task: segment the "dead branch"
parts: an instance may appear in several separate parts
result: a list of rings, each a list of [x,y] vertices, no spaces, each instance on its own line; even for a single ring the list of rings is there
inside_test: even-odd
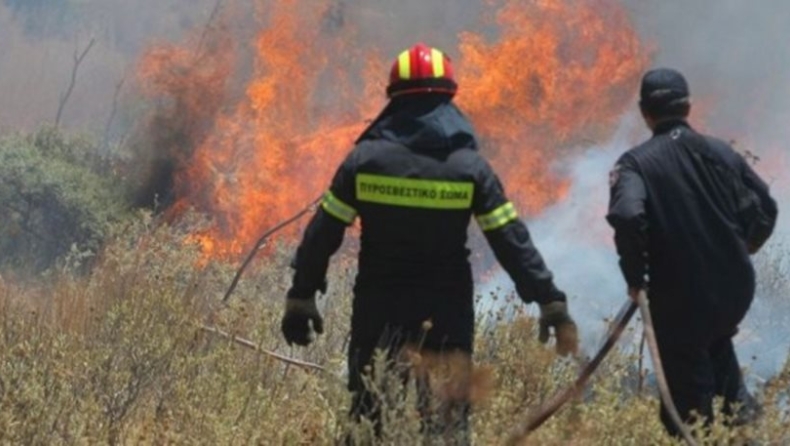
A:
[[[85,58],[95,43],[95,37],[92,37],[88,44],[80,54],[76,47],[73,56],[73,64],[70,82],[65,92],[61,96],[57,113],[54,125],[56,129],[60,123],[63,111],[67,102],[71,95],[75,86],[79,68]]]
[[[291,224],[306,214],[312,211],[322,198],[320,197],[311,202],[311,203],[296,214],[288,219],[280,223],[264,233],[259,239],[236,273],[231,283],[222,300],[223,305],[227,303],[232,293],[235,289],[243,272],[251,262],[259,250],[265,246],[270,236],[287,226]]]
[[[221,6],[222,0],[216,0],[214,7],[206,22],[203,29],[195,51],[195,59],[199,59],[202,48],[207,37],[209,31],[215,19],[219,12]]]
[[[260,346],[249,340],[232,335],[216,328],[203,325],[200,327],[203,331],[214,334],[232,341],[241,346],[261,353],[285,363],[309,370],[327,371],[324,367],[320,365],[285,356],[272,351],[261,348]]]
[[[111,111],[106,122],[104,131],[102,148],[103,147],[106,151],[109,147],[110,133],[111,132],[112,124],[117,113],[119,96],[125,82],[127,76],[124,76],[116,85],[113,97],[112,106]]]

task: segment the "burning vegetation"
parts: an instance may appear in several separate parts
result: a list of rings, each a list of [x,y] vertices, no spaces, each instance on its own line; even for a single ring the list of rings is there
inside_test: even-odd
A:
[[[165,198],[166,216],[175,221],[190,208],[209,216],[212,228],[196,236],[207,257],[235,259],[251,247],[259,234],[318,197],[327,186],[335,167],[350,149],[355,138],[383,104],[386,75],[391,55],[367,43],[368,39],[343,18],[354,7],[325,1],[309,5],[288,0],[267,3],[256,11],[253,27],[259,29],[248,52],[252,62],[238,59],[243,46],[225,24],[237,7],[231,3],[210,29],[202,32],[198,50],[193,40],[182,46],[158,46],[149,50],[140,63],[138,73],[144,93],[161,102],[143,133],[152,139],[154,170],[143,196],[150,200],[153,191]],[[457,48],[447,48],[459,70],[459,103],[478,128],[486,154],[501,174],[519,208],[531,216],[563,197],[568,182],[552,168],[552,163],[582,142],[605,138],[628,104],[647,57],[624,11],[615,1],[598,1],[580,6],[566,0],[530,3],[511,1],[494,2],[493,13],[479,24],[479,30],[460,33]]]
[[[320,303],[328,324],[325,335],[308,351],[289,352],[278,329],[292,249],[273,248],[259,260],[222,310],[216,305],[233,272],[232,267],[264,231],[292,215],[323,193],[337,164],[350,149],[356,136],[384,105],[384,85],[393,54],[414,41],[399,41],[381,25],[393,19],[392,4],[427,4],[381,0],[249,1],[189,2],[216,9],[180,43],[154,42],[137,60],[120,96],[127,110],[122,149],[130,149],[132,159],[112,160],[92,155],[104,150],[46,129],[27,137],[0,139],[0,197],[8,218],[0,222],[0,365],[0,444],[335,444],[348,433],[362,435],[367,427],[347,423],[348,400],[343,378],[353,272],[346,262],[337,262],[330,268],[328,297]],[[639,38],[621,0],[480,0],[481,14],[450,41],[424,34],[427,43],[441,47],[454,59],[460,87],[457,101],[476,126],[484,149],[523,215],[536,216],[553,204],[575,205],[570,177],[555,164],[609,137],[632,101],[639,77],[648,64],[652,51]],[[561,359],[535,341],[537,326],[513,295],[492,286],[495,290],[477,298],[478,319],[474,361],[477,367],[470,388],[456,388],[457,381],[445,378],[444,394],[472,390],[474,442],[501,445],[518,419],[571,381],[579,363]],[[527,444],[672,444],[655,417],[658,401],[646,380],[633,326],[582,395],[527,440]],[[743,330],[760,356],[785,357],[786,304],[788,247],[778,242],[754,259],[760,275],[758,322]],[[790,365],[781,362],[755,390],[766,411],[755,424],[731,429],[718,420],[701,441],[707,445],[746,442],[788,444]],[[385,443],[414,445],[420,438],[420,417],[412,411],[415,388],[397,388],[387,397]],[[772,136],[773,149],[760,151],[758,164],[782,191],[788,188],[783,128]],[[581,330],[591,340],[615,310],[598,287],[594,305],[583,308],[590,323]],[[118,0],[61,1],[84,14],[98,3],[130,13],[140,4]],[[601,263],[584,249],[597,249],[604,238],[585,232],[572,252],[578,262]],[[283,364],[260,352],[272,350],[320,365],[320,371],[305,371]],[[597,264],[590,270],[562,262],[582,287],[602,278]],[[416,358],[427,373],[453,372],[452,364],[433,365],[428,356]],[[700,94],[703,116],[710,117],[720,103]],[[34,285],[6,271],[16,268],[35,270]],[[128,178],[134,193],[130,204],[119,189]],[[372,385],[399,383],[399,377],[383,374]],[[4,5],[45,5],[47,1],[5,1]],[[193,226],[193,211],[208,218],[208,225]],[[0,20],[4,25],[15,21],[0,3]],[[283,231],[289,242],[296,241],[298,224]],[[126,212],[136,207],[151,207],[160,215]],[[168,2],[151,2],[163,16]],[[188,24],[194,24],[200,8],[194,6]],[[744,122],[757,121],[763,115],[755,111]],[[744,148],[761,147],[746,137]]]

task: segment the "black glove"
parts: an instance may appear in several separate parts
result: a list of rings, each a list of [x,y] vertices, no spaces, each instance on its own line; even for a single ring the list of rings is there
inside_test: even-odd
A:
[[[291,298],[287,298],[285,312],[281,324],[281,330],[287,343],[290,345],[295,344],[301,346],[308,346],[313,340],[310,324],[312,321],[312,330],[317,334],[323,334],[323,320],[316,306],[315,298],[303,299]]]
[[[576,324],[568,313],[567,303],[563,301],[556,301],[540,305],[540,309],[541,315],[539,321],[539,342],[546,343],[549,338],[549,328],[553,327],[557,341],[556,346],[557,353],[564,356],[570,353],[575,354],[578,352],[578,333]]]

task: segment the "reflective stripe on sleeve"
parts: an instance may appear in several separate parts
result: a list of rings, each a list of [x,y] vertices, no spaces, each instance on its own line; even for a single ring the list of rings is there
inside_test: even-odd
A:
[[[514,206],[511,202],[507,202],[487,214],[475,216],[480,228],[484,231],[489,231],[500,228],[510,222],[518,219],[518,215]]]
[[[326,212],[347,224],[352,224],[357,215],[357,211],[353,208],[336,197],[331,191],[327,191],[322,199],[321,206]]]

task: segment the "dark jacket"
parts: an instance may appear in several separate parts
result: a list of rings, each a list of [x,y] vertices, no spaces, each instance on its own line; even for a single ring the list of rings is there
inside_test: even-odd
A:
[[[424,317],[424,308],[433,307],[429,313],[455,312],[470,313],[458,320],[465,332],[471,333],[473,320],[471,316],[473,280],[466,246],[468,225],[473,214],[476,218],[499,261],[514,280],[519,295],[525,302],[563,300],[565,296],[554,287],[551,274],[530,239],[530,235],[503,191],[502,185],[486,160],[479,154],[475,135],[469,122],[447,96],[434,95],[415,99],[411,96],[394,99],[358,140],[356,146],[339,168],[319,210],[308,225],[294,262],[295,274],[289,298],[309,298],[323,286],[329,258],[339,247],[346,227],[359,216],[361,220],[361,243],[355,293],[355,311],[395,312],[391,318]],[[447,330],[460,329],[453,324]]]
[[[650,140],[628,151],[620,158],[611,174],[611,199],[607,219],[613,227],[622,270],[629,287],[643,287],[649,278],[649,294],[656,324],[671,325],[677,330],[690,331],[732,330],[744,315],[752,300],[755,284],[755,276],[749,254],[759,248],[771,235],[777,215],[777,205],[769,194],[768,187],[727,143],[695,132],[684,120],[670,120],[659,124]]]

